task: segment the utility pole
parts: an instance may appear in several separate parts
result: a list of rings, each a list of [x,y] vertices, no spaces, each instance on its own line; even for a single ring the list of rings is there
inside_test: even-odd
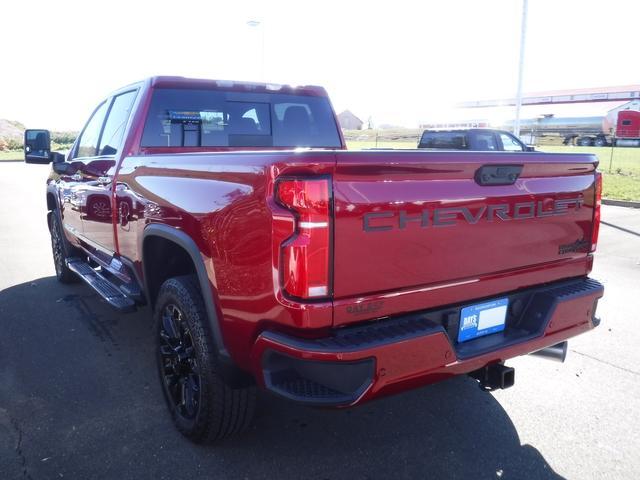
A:
[[[260,64],[260,81],[264,82],[266,81],[265,74],[265,41],[264,22],[255,19],[247,21],[247,25],[252,28],[260,28],[261,41]]]
[[[520,132],[520,117],[522,102],[522,89],[524,65],[525,50],[528,7],[528,0],[523,0],[521,28],[520,51],[518,74],[518,78],[516,98],[516,107],[514,127],[514,135],[519,138]]]

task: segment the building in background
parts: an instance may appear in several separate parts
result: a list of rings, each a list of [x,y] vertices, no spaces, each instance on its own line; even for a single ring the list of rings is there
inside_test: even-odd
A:
[[[490,121],[486,119],[475,119],[471,120],[466,120],[451,122],[442,122],[420,123],[418,128],[422,130],[447,129],[460,129],[483,128],[489,128],[491,125]]]
[[[346,110],[338,114],[338,120],[340,125],[342,129],[349,130],[361,130],[363,126],[364,122],[361,120],[350,111]]]

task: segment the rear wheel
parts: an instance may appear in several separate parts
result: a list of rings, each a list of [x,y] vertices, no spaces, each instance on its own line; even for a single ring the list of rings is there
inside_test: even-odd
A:
[[[52,250],[53,257],[57,280],[63,283],[72,283],[78,281],[78,277],[68,268],[66,261],[68,257],[68,253],[71,247],[67,242],[62,232],[62,226],[57,212],[53,211],[51,215],[51,223],[50,230]]]
[[[197,281],[194,276],[180,276],[165,281],[160,290],[155,311],[157,339],[157,356],[160,378],[165,398],[175,424],[179,431],[194,442],[208,443],[228,437],[246,429],[250,423],[255,409],[256,390],[254,385],[235,388],[227,384],[219,373],[218,362],[212,347],[212,340],[207,323],[207,315]]]
[[[580,137],[576,142],[578,146],[593,146],[593,139],[589,137]]]

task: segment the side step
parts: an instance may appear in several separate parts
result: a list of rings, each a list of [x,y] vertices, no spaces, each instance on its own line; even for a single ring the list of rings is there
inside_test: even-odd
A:
[[[125,313],[132,312],[136,310],[135,302],[119,290],[117,286],[107,279],[85,262],[77,258],[69,258],[66,262],[69,269],[75,273],[86,283],[92,288],[110,305],[121,313]]]

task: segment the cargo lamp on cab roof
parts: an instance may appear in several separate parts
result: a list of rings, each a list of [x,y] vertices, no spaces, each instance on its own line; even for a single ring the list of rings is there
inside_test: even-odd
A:
[[[284,290],[291,296],[303,299],[316,299],[330,296],[330,237],[331,219],[329,178],[297,179],[280,179],[277,184],[277,201],[283,206],[294,213],[296,217],[296,232],[281,245],[281,277]]]

